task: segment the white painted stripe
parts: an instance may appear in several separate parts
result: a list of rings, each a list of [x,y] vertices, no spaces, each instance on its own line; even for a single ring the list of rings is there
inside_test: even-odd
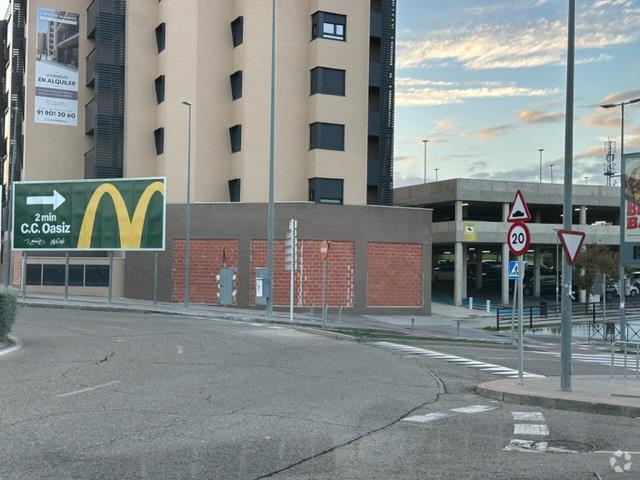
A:
[[[119,383],[121,382],[119,381],[113,381],[108,383],[96,386],[70,392],[64,394],[56,395],[57,398],[61,398],[78,394],[94,390],[101,388]]]
[[[480,370],[485,371],[495,372],[500,371],[506,371],[510,372],[514,371],[513,369],[505,367],[499,366],[493,366],[495,367],[485,368],[480,368]]]
[[[13,346],[7,347],[9,348],[0,349],[0,356],[12,353],[20,349],[21,348],[21,344],[19,342],[15,342]]]
[[[514,424],[514,435],[526,435],[545,436],[549,436],[549,431],[547,425],[543,424]]]
[[[177,348],[178,354],[183,354],[184,351],[182,346],[181,345],[177,345]]]
[[[451,411],[461,413],[466,413],[468,414],[485,412],[490,411],[497,409],[498,408],[494,406],[480,405],[472,405],[470,406],[450,409]]]
[[[508,371],[504,371],[492,372],[493,374],[498,375],[510,375],[519,374],[519,372],[515,370],[510,370]]]
[[[430,413],[425,415],[416,415],[404,418],[403,421],[422,423],[426,423],[431,422],[452,416],[446,413]]]
[[[594,451],[589,453],[598,454],[603,454],[612,455],[620,453],[620,451],[624,452],[622,453],[627,453],[631,455],[640,455],[640,451],[630,451],[618,450],[616,451]]]
[[[529,421],[544,422],[545,420],[543,414],[540,412],[525,412],[517,411],[519,412],[514,411],[512,414],[514,421]]]

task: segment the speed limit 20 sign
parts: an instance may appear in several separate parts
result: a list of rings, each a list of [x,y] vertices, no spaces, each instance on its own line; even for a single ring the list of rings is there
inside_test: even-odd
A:
[[[531,239],[530,232],[526,225],[522,222],[516,222],[511,225],[507,234],[507,243],[510,251],[516,256],[520,256],[526,253],[530,244]]]

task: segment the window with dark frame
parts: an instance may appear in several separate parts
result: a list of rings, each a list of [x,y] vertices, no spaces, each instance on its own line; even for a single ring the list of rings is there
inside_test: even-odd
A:
[[[345,70],[323,67],[317,67],[311,70],[311,85],[310,94],[322,94],[344,96],[345,94]]]
[[[156,152],[157,155],[160,155],[164,153],[164,128],[162,127],[155,130],[154,133],[155,144]]]
[[[156,27],[155,31],[157,50],[158,53],[162,52],[165,48],[166,36],[166,24],[163,22]]]
[[[159,75],[155,80],[155,89],[157,104],[158,104],[162,103],[165,99],[165,76],[163,75]]]
[[[311,124],[310,125],[310,150],[317,149],[344,151],[344,125],[330,123],[316,122]]]
[[[85,286],[92,286],[103,287],[109,285],[109,265],[85,265]]]
[[[230,76],[231,87],[232,99],[236,100],[242,97],[242,79],[243,81],[242,70],[237,71]]]
[[[242,129],[241,125],[235,125],[229,129],[231,149],[232,153],[235,153],[241,151],[242,141]]]
[[[241,184],[241,179],[237,178],[228,181],[229,194],[230,198],[230,202],[240,202],[240,198],[241,190],[240,192]]]
[[[346,41],[346,16],[344,15],[320,11],[316,11],[312,16],[312,39],[321,38],[342,41]]]
[[[342,179],[324,178],[309,178],[309,201],[314,203],[333,204],[338,205],[343,204],[343,196],[344,180]]]
[[[239,16],[233,21],[231,23],[232,40],[234,48],[238,46],[243,43],[243,17]]]

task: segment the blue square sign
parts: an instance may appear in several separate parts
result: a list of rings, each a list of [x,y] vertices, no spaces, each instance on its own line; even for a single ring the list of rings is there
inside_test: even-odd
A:
[[[509,261],[508,272],[509,270],[509,279],[512,280],[517,280],[519,277],[519,273],[518,262],[516,261]]]

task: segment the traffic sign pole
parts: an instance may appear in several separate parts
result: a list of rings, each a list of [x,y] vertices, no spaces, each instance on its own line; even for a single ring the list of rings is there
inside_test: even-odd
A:
[[[519,355],[519,384],[523,386],[524,364],[523,333],[523,297],[524,263],[521,256],[518,261],[519,267],[518,294],[518,299],[519,335],[518,349]]]

